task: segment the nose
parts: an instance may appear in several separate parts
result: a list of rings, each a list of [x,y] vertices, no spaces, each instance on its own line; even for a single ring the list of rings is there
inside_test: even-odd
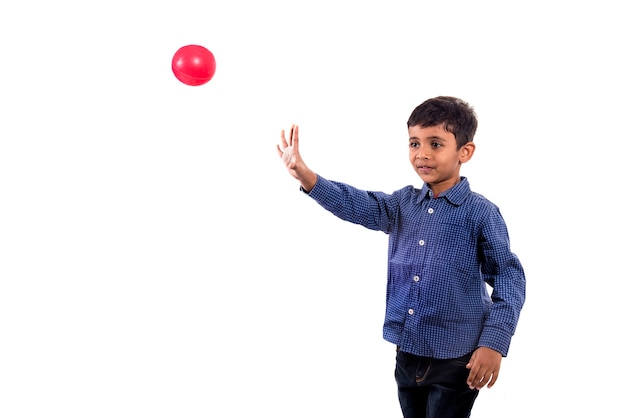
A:
[[[416,152],[415,156],[416,160],[428,160],[429,158],[429,156],[425,147],[420,147]]]

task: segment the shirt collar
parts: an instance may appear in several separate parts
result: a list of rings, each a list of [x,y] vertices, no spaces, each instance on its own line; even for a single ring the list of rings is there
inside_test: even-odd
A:
[[[469,182],[466,177],[461,177],[461,181],[456,185],[440,194],[439,198],[444,198],[452,204],[457,206],[461,205],[463,201],[467,198],[471,191],[469,184]],[[423,187],[418,195],[417,202],[418,203],[428,197],[432,198],[433,193],[429,186],[425,182]]]

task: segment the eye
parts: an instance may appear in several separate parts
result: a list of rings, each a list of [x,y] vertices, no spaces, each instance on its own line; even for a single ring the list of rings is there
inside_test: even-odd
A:
[[[432,147],[436,149],[441,147],[442,145],[441,143],[437,142],[433,142],[431,145]]]
[[[419,147],[419,143],[415,142],[410,142],[409,145],[410,148],[415,148]]]

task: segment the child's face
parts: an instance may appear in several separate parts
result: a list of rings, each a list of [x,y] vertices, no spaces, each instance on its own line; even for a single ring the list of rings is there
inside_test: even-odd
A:
[[[409,127],[409,154],[410,162],[421,179],[428,184],[436,196],[460,182],[460,169],[462,164],[470,159],[474,150],[474,144],[471,142],[458,149],[454,134],[445,130],[442,125],[427,127],[417,126]]]

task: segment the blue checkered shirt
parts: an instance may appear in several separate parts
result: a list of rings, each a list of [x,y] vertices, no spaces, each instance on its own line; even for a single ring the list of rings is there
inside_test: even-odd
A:
[[[308,194],[323,207],[341,219],[388,234],[388,264],[385,319],[382,338],[398,346],[400,350],[416,355],[438,358],[453,358],[462,356],[481,346],[489,347],[506,356],[525,300],[525,275],[518,257],[511,252],[507,227],[498,207],[482,196],[472,191],[466,178],[436,198],[426,183],[421,190],[409,185],[390,194],[361,190],[346,184],[328,180],[318,175],[317,183]]]

